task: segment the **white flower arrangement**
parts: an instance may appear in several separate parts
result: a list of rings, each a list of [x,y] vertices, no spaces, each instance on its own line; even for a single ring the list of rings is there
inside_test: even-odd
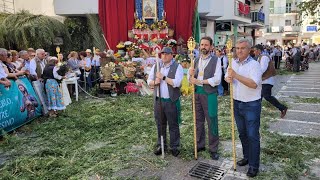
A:
[[[127,41],[123,44],[126,46],[131,46],[132,44],[132,42],[131,41]]]
[[[176,45],[177,43],[177,41],[173,39],[171,39],[166,43],[169,45]]]

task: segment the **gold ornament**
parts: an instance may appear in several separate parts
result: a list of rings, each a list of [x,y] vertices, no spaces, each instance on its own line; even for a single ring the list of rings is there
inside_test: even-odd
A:
[[[59,46],[57,46],[56,49],[58,61],[57,66],[61,66],[62,65],[59,54],[60,54],[60,50],[61,50]]]
[[[228,50],[231,50],[233,45],[232,42],[232,40],[230,39],[228,40],[226,45]]]
[[[193,37],[190,37],[188,40],[187,44],[188,48],[191,52],[195,49],[196,43]]]

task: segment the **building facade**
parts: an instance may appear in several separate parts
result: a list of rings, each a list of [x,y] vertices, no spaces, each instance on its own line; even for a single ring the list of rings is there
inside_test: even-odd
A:
[[[252,41],[253,44],[256,44],[258,38],[262,36],[262,32],[261,29],[264,29],[268,24],[268,17],[269,1],[265,0],[223,0],[225,1],[217,0],[199,0],[198,9],[200,15],[201,21],[201,28],[202,36],[206,35],[214,38],[215,46],[224,46],[228,38],[231,38],[235,41],[240,38],[246,38]]]
[[[299,10],[297,6],[302,0],[270,0],[270,11],[269,15],[270,21],[270,26],[265,29],[264,32],[263,38],[261,38],[261,42],[270,45],[282,45],[280,46],[291,44],[297,44],[299,45],[305,42],[309,44],[316,43],[320,43],[319,33],[317,32],[319,27],[310,23],[316,18],[318,18],[318,14],[314,17],[304,15],[300,16],[299,14]]]

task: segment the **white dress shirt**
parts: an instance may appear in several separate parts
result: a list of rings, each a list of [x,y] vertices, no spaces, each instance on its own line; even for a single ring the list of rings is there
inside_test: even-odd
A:
[[[61,80],[62,79],[62,75],[61,77],[57,72],[59,69],[59,67],[55,66],[53,70],[53,75],[55,79]]]
[[[33,75],[37,75],[36,70],[37,65],[36,62],[36,58],[33,58],[30,62],[30,67],[29,65],[30,70],[30,74]],[[42,60],[40,63],[41,68],[42,70],[42,74],[45,66],[45,65],[44,61]]]
[[[173,88],[179,87],[181,86],[181,82],[183,78],[183,69],[181,65],[179,64],[176,72],[175,77],[176,78],[172,79],[173,83]],[[168,87],[167,83],[163,80],[161,80],[160,84],[161,98],[170,98],[169,94]],[[161,61],[160,66],[161,67],[160,72],[165,76],[167,76],[169,72],[171,66],[174,60],[172,60],[172,61],[169,65],[165,66],[164,67],[162,62]],[[155,63],[151,69],[147,82],[149,86],[152,80],[153,82],[155,79],[154,69],[156,65]]]
[[[100,66],[100,56],[99,55],[95,55],[93,58],[92,62],[92,66]]]
[[[221,59],[218,58],[217,62],[214,76],[211,78],[207,79],[210,86],[214,87],[219,85],[221,82],[222,71],[221,66]],[[200,76],[200,72],[202,68],[203,65],[203,71],[209,62],[212,56],[210,55],[207,59],[203,60],[202,61],[200,57],[198,67],[199,71],[197,75],[197,80],[199,80],[201,81],[206,79],[203,79],[203,76]],[[190,77],[189,72],[188,70],[187,77],[188,81],[190,81]],[[195,84],[198,86],[203,86],[203,84]],[[201,64],[202,62],[202,66]]]
[[[85,66],[89,68],[91,67],[91,57],[87,57],[86,59],[85,57],[85,62],[86,62]]]
[[[84,60],[80,60],[79,64],[80,68],[78,69],[86,69],[84,67],[86,63],[86,59],[82,59]]]
[[[262,73],[263,74],[267,69],[269,64],[270,58],[269,58],[266,56],[261,56],[260,62]],[[273,76],[269,77],[269,78],[262,81],[262,84],[267,84],[274,85],[275,82],[274,77],[275,76]]]
[[[5,78],[8,76],[5,72],[3,65],[4,65],[0,60],[0,79]]]
[[[262,72],[261,67],[259,63],[249,56],[248,56],[246,60],[242,62],[241,62],[237,59],[232,61],[232,69],[238,74],[252,80],[257,84],[257,88],[256,89],[250,88],[239,81],[235,79],[233,79],[233,98],[236,100],[244,102],[249,102],[261,99],[261,91],[262,87],[261,83],[262,79]],[[229,75],[227,74],[224,76],[226,77]]]
[[[208,79],[207,78],[209,85],[211,85],[213,87],[218,86],[220,84],[221,80],[222,73],[221,66],[221,60],[218,58],[217,62],[214,76]],[[201,77],[200,72],[202,68],[204,70],[209,63],[210,59],[211,61],[211,55],[209,58],[205,59],[200,58],[199,61],[198,66],[199,70],[198,74],[197,79],[201,81],[204,80],[203,74]],[[197,84],[197,86],[204,86],[201,84]],[[189,79],[189,74],[188,77]]]
[[[295,47],[291,49],[291,53],[292,57],[297,53],[297,47],[296,49]]]
[[[223,61],[223,67],[222,67],[224,71],[224,74],[227,73],[228,61],[228,57],[225,55],[222,56],[217,58],[220,59],[220,62],[222,58]]]

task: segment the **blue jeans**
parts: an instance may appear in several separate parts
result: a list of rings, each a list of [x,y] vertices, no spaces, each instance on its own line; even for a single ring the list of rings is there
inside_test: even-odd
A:
[[[248,160],[250,168],[251,167],[257,169],[259,168],[260,156],[260,136],[259,131],[260,125],[261,103],[261,99],[258,100],[249,102],[243,102],[235,100],[234,101],[234,114],[237,127],[239,133],[239,137],[241,141],[243,150],[243,157]]]
[[[223,96],[224,94],[224,89],[222,83],[222,81],[218,86],[218,94],[219,96]]]

